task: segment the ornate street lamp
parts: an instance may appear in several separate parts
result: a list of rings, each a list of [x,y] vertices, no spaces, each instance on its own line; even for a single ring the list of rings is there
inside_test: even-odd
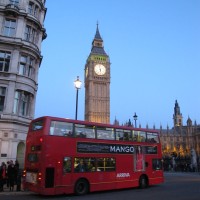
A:
[[[79,76],[76,77],[78,78],[74,81],[74,85],[76,89],[76,107],[75,116],[75,120],[77,120],[78,106],[78,92],[81,87],[82,82],[79,80]]]
[[[138,116],[137,117],[136,112],[133,117],[135,122],[135,128],[137,128],[137,124],[136,123]]]

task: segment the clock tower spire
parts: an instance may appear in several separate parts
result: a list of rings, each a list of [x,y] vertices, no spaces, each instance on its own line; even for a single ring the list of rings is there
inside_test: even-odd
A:
[[[97,26],[96,31],[95,38],[101,40],[103,43],[102,37],[101,39],[100,33],[98,27],[98,23],[97,21]]]
[[[94,39],[93,39],[91,51],[86,62],[85,67],[85,120],[87,121],[105,123],[110,123],[110,60],[104,49],[103,42],[99,30],[98,24],[97,22],[96,33]]]

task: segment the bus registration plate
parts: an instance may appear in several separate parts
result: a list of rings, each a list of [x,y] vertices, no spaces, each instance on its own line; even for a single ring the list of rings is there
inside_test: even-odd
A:
[[[31,172],[27,172],[26,175],[26,182],[32,183],[35,184],[37,183],[37,173]]]

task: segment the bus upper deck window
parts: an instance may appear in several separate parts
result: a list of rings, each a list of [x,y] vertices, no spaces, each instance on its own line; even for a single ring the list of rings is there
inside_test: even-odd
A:
[[[132,135],[133,133],[133,141],[141,142],[145,142],[146,140],[146,132],[140,131],[133,131]]]
[[[97,138],[100,139],[114,140],[115,138],[114,133],[114,129],[112,128],[101,127],[97,127]]]
[[[95,126],[92,125],[92,126],[80,124],[75,124],[75,133],[76,137],[89,138],[95,138]]]
[[[155,143],[159,143],[159,141],[158,134],[152,133],[147,133],[147,142]]]
[[[31,130],[33,131],[37,130],[41,130],[42,129],[44,124],[43,120],[38,120],[40,121],[32,122]]]
[[[65,136],[72,136],[72,134],[73,124],[71,123],[59,121],[51,121],[50,129],[50,133],[49,133],[50,135]]]

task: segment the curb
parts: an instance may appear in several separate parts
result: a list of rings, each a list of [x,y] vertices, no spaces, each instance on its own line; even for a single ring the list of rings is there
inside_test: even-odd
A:
[[[1,191],[0,196],[4,196],[17,195],[25,195],[30,194],[32,193],[22,192],[2,192]]]
[[[5,195],[23,195],[32,194],[32,192],[26,191],[20,190],[22,191],[10,191],[7,189],[3,190],[5,191],[0,192],[0,196]]]

